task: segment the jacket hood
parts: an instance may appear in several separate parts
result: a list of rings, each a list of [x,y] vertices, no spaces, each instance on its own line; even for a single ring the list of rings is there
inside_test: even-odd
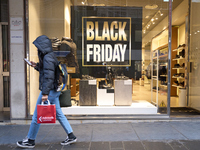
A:
[[[36,39],[33,43],[38,49],[38,51],[40,51],[44,54],[45,54],[49,53],[53,51],[52,46],[51,40],[45,35],[42,35],[36,38]]]

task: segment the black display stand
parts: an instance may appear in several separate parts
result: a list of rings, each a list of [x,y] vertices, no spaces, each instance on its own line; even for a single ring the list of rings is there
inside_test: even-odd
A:
[[[93,84],[91,84],[90,85],[89,80],[80,80],[79,83],[79,96],[80,106],[96,106],[97,104],[97,85]]]

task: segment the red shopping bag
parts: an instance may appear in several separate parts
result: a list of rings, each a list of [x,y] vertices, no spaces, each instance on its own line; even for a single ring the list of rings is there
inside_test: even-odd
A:
[[[55,123],[56,121],[56,109],[55,104],[50,104],[49,100],[48,99],[48,104],[44,104],[42,101],[42,104],[38,104],[37,107],[37,123]]]

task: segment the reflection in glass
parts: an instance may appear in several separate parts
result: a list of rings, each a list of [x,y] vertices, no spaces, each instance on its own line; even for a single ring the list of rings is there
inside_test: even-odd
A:
[[[3,71],[5,72],[9,72],[9,57],[8,42],[8,25],[2,25],[2,45],[3,59]]]
[[[9,85],[10,81],[9,77],[3,77],[3,91],[4,95],[3,93],[4,99],[4,107],[10,107],[9,96],[10,95],[9,92]]]

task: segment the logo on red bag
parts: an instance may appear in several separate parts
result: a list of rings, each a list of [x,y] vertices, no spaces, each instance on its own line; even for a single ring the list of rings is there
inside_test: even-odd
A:
[[[55,118],[53,116],[49,117],[46,117],[40,116],[39,119],[40,123],[41,122],[45,121],[43,122],[51,121]]]

